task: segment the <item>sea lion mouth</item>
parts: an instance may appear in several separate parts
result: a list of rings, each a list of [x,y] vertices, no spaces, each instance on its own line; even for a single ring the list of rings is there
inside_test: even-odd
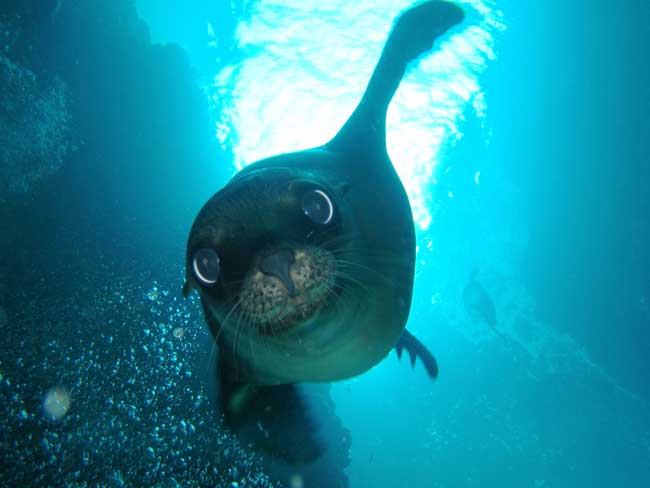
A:
[[[304,323],[315,317],[318,313],[323,305],[324,301],[320,303],[315,303],[305,304],[296,308],[291,312],[270,322],[260,325],[259,330],[259,334],[267,336],[273,336],[282,334],[291,330],[299,325]]]
[[[254,327],[262,335],[278,335],[289,331],[313,318],[328,302],[328,297],[333,297],[335,285],[334,260],[330,252],[316,247],[294,249],[284,248],[280,251],[266,251],[259,254],[253,262],[254,264],[245,277],[240,293],[241,311],[247,322]]]

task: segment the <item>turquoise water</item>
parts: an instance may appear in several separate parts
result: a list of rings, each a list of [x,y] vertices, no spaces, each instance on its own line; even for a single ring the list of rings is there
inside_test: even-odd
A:
[[[0,406],[2,486],[146,486],[557,487],[644,487],[650,485],[650,256],[650,199],[648,195],[650,80],[648,61],[650,6],[643,2],[530,2],[467,0],[468,19],[409,70],[388,112],[388,150],[411,200],[418,241],[415,292],[408,328],[437,356],[441,376],[433,383],[419,364],[413,369],[393,353],[365,375],[330,386],[336,418],[322,419],[332,448],[315,466],[282,466],[248,449],[222,428],[215,408],[211,342],[197,299],[182,300],[186,237],[197,210],[239,168],[265,156],[316,145],[330,139],[358,102],[393,20],[411,2],[294,2],[287,0],[236,2],[120,0],[103,7],[72,0],[53,2],[3,2],[0,12],[0,292]],[[493,303],[496,320],[490,327],[478,295]]]

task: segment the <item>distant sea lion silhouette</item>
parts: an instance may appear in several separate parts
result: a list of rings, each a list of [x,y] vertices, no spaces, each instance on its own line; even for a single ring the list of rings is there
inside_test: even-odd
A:
[[[199,292],[206,319],[217,344],[221,404],[227,424],[244,439],[293,462],[312,460],[323,451],[313,431],[317,430],[297,383],[335,381],[361,374],[378,363],[394,348],[408,351],[413,365],[419,357],[432,379],[438,375],[436,360],[405,327],[411,304],[415,262],[414,224],[407,195],[387,154],[385,135],[386,111],[409,63],[432,48],[435,39],[463,20],[465,13],[456,5],[442,1],[426,1],[404,12],[395,23],[360,104],[334,138],[321,147],[267,158],[243,169],[201,209],[192,227],[187,247],[185,296],[193,289]]]
[[[477,279],[477,271],[472,273],[469,281],[464,288],[462,295],[464,307],[470,318],[476,322],[482,322],[489,326],[497,335],[506,340],[506,338],[497,328],[497,320],[496,311],[494,303],[489,295]]]

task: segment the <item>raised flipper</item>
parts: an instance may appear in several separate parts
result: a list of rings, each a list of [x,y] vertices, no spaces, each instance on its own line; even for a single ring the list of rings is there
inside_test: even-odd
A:
[[[406,70],[408,64],[431,49],[435,40],[464,19],[464,12],[460,7],[450,2],[442,1],[428,1],[419,4],[403,13],[397,20],[390,34],[362,99],[354,112],[336,136],[326,145],[329,149],[349,151],[353,148],[361,152],[378,149],[385,151],[385,124],[387,108]]]
[[[395,347],[399,359],[401,359],[403,350],[406,349],[409,354],[412,367],[415,367],[416,358],[419,358],[426,370],[429,376],[433,379],[437,378],[438,374],[438,367],[437,362],[434,357],[422,343],[418,339],[405,329],[399,339]]]

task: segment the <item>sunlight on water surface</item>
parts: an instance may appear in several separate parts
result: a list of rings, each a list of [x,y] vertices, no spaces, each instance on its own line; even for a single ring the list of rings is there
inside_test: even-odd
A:
[[[214,78],[214,101],[219,104],[220,116],[217,125],[217,136],[224,147],[234,153],[237,168],[271,155],[321,145],[336,133],[356,106],[377,61],[394,18],[414,2],[402,0],[379,6],[374,2],[348,2],[342,0],[327,2],[277,0],[258,3],[249,17],[239,22],[236,32],[236,41],[243,55],[240,63],[225,67]],[[468,14],[466,21],[449,36],[438,42],[437,48],[410,69],[399,88],[389,109],[387,121],[387,142],[389,154],[409,194],[415,220],[421,229],[428,229],[432,219],[432,209],[427,207],[443,149],[463,136],[459,128],[464,112],[471,107],[482,120],[486,115],[486,105],[479,79],[490,61],[495,59],[495,43],[504,26],[501,12],[488,0],[461,1]]]

